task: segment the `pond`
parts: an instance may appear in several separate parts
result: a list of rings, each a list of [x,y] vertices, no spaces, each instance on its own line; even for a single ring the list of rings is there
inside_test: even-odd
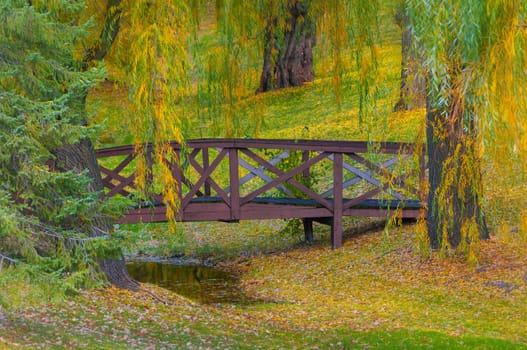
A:
[[[140,282],[154,284],[167,289],[192,300],[204,304],[227,303],[243,304],[250,303],[252,300],[244,294],[240,286],[238,277],[216,268],[197,265],[176,265],[168,263],[158,262],[148,262],[136,261],[127,264],[128,271],[133,278]]]

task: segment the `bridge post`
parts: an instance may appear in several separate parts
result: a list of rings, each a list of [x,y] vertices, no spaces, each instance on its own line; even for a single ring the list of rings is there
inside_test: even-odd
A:
[[[209,149],[206,147],[205,146],[202,150],[202,156],[203,164],[203,168],[206,169],[210,166],[209,159]],[[205,196],[209,196],[211,195],[211,191],[209,182],[208,181],[204,183],[204,192]]]
[[[181,149],[174,149],[176,156],[176,161],[173,165],[172,171],[172,175],[176,183],[179,203],[178,208],[178,220],[183,220],[183,209],[182,205],[183,197],[183,173],[181,155]]]
[[[309,243],[311,243],[314,241],[313,236],[313,219],[309,218],[304,218],[303,220],[302,218],[305,236],[305,241]],[[303,172],[302,174],[304,182],[305,185],[308,186],[310,178],[310,168],[306,168]],[[307,150],[302,152],[302,163],[306,163],[309,159],[309,150],[308,152]]]
[[[342,246],[342,236],[343,228],[342,224],[343,212],[343,157],[342,153],[335,153],[333,161],[333,178],[334,187],[333,210],[333,215],[331,235],[332,248],[334,249],[338,248]]]
[[[240,219],[240,190],[239,167],[238,150],[232,147],[229,151],[229,159],[230,193],[230,202],[231,220],[236,221]]]

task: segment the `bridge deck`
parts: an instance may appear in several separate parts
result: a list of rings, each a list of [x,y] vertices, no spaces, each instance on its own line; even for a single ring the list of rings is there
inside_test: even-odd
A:
[[[207,139],[189,141],[184,148],[174,142],[169,154],[164,155],[166,164],[170,170],[179,193],[178,221],[218,221],[235,222],[241,220],[260,219],[303,218],[307,240],[312,233],[312,221],[318,221],[332,225],[332,247],[339,247],[342,242],[342,216],[360,216],[383,217],[396,214],[402,217],[414,218],[419,216],[424,197],[419,190],[425,171],[424,154],[415,155],[413,144],[324,141]],[[121,196],[129,197],[142,195],[137,189],[135,169],[138,157],[133,146],[121,146],[97,151],[108,197]],[[120,221],[124,223],[153,222],[167,221],[167,209],[163,201],[163,187],[157,179],[159,175],[152,165],[153,147],[147,144],[143,156],[148,168],[149,179],[153,194],[130,209]]]

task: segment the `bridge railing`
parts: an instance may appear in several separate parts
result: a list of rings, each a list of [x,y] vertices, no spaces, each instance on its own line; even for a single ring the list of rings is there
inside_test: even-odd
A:
[[[426,167],[423,151],[417,155],[414,144],[389,142],[377,143],[342,141],[226,139],[200,139],[188,141],[184,147],[172,142],[173,161],[166,161],[172,170],[173,179],[178,185],[180,201],[179,219],[183,221],[235,221],[249,219],[300,218],[304,220],[307,235],[313,220],[332,224],[332,246],[339,247],[342,241],[342,216],[384,216],[395,213],[404,217],[418,217],[424,196],[418,188],[424,177]],[[154,192],[146,199],[137,191],[135,167],[136,156],[132,145],[97,150],[107,196],[134,196],[138,201],[138,206],[130,210],[122,222],[145,222],[166,221],[166,213],[157,172],[151,161],[148,161]],[[147,159],[151,159],[152,146],[147,146],[146,151]]]

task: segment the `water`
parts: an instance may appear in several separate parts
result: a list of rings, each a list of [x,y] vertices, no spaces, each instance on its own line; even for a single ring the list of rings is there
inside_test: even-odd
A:
[[[224,271],[210,267],[195,265],[175,265],[158,262],[132,262],[127,264],[128,271],[133,278],[140,282],[155,284],[159,286],[173,291],[178,294],[200,303],[206,304],[221,303],[229,303],[244,304],[250,302],[250,298],[244,295],[239,284],[239,278]]]

